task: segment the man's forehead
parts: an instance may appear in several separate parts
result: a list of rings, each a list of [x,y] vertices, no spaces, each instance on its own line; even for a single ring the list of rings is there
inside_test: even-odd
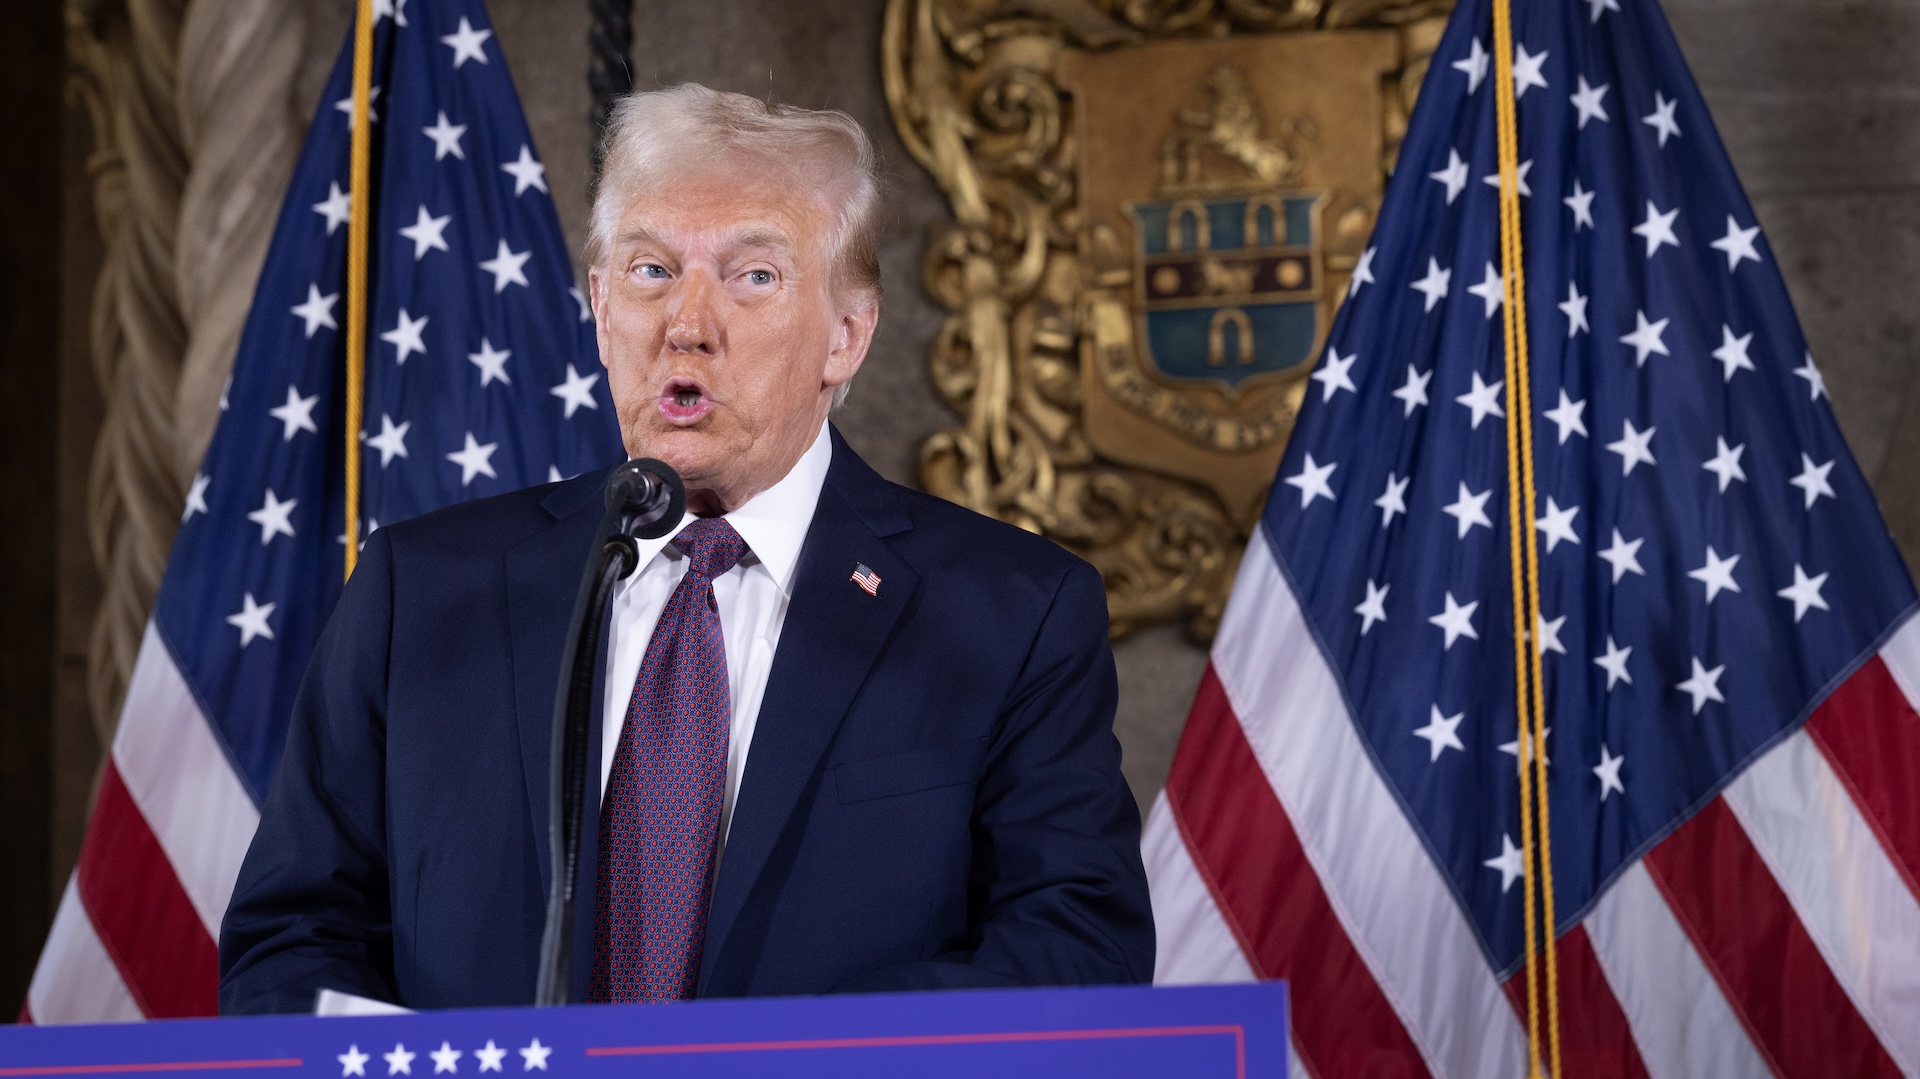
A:
[[[636,193],[628,205],[616,231],[616,242],[650,241],[679,244],[697,242],[719,246],[794,249],[808,242],[826,223],[818,198],[783,185],[726,178],[703,177],[665,184]]]

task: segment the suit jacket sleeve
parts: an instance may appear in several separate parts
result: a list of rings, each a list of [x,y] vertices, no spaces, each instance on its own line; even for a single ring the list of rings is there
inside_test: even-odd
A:
[[[970,949],[931,961],[884,968],[845,988],[863,991],[974,987],[1148,982],[1154,967],[1154,930],[1141,854],[1139,813],[1120,769],[1120,747],[1111,729],[1118,699],[1104,589],[1093,567],[1077,561],[1062,579],[1000,718],[976,798],[970,897],[975,930]]]
[[[382,1000],[394,1000],[384,799],[386,691],[392,604],[393,554],[385,532],[375,532],[317,645],[296,703],[285,753],[263,808],[259,827],[243,864],[220,936],[220,1010],[226,1014],[310,1011],[318,989],[330,988]]]

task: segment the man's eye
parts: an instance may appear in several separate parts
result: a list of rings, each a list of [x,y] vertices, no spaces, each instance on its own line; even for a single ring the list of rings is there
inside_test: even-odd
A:
[[[762,270],[754,270],[748,272],[746,276],[749,283],[756,286],[764,286],[773,283],[774,277],[770,271]]]
[[[669,277],[668,271],[662,266],[650,263],[641,265],[638,269],[638,275],[644,278],[659,280]]]

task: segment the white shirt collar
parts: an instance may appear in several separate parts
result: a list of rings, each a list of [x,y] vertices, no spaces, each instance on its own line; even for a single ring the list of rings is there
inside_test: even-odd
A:
[[[832,443],[824,421],[814,442],[784,477],[724,517],[742,537],[752,557],[764,566],[783,595],[791,599],[791,588],[804,540],[809,529],[832,460]],[[696,518],[689,512],[667,536],[637,542],[640,566],[644,568],[665,550],[671,539]]]

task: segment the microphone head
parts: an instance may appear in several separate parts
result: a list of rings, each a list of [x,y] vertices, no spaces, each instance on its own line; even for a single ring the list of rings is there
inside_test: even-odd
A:
[[[676,470],[664,462],[650,458],[630,459],[615,468],[605,487],[605,504],[607,509],[620,515],[623,532],[645,540],[663,536],[676,525],[684,514],[686,502],[684,484]]]

